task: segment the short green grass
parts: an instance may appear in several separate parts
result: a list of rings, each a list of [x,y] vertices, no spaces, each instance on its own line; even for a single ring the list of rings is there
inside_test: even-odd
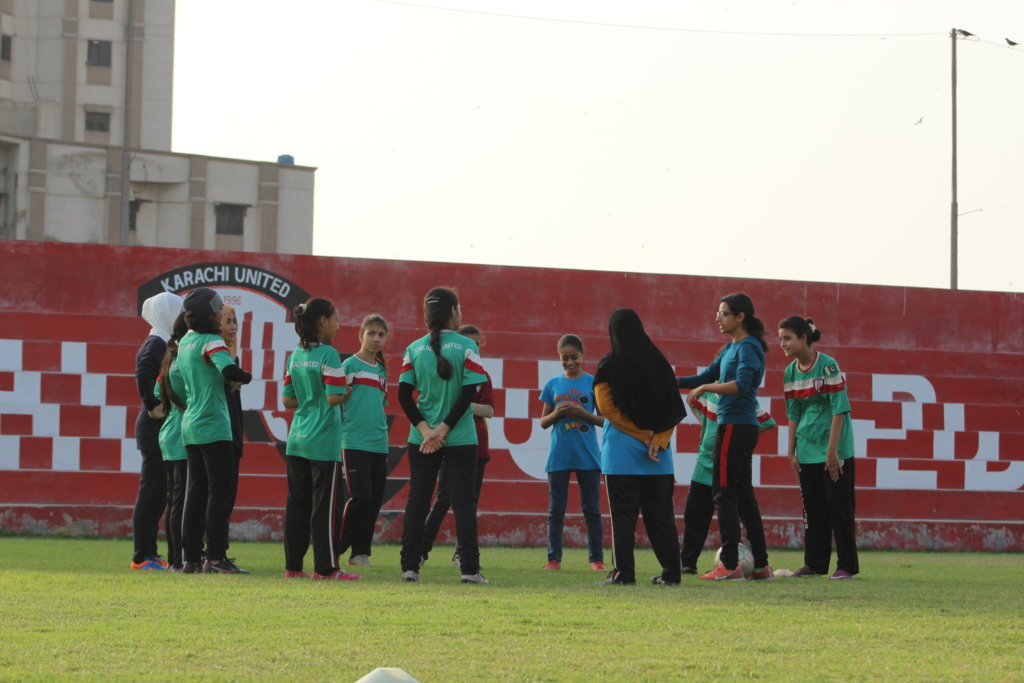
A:
[[[235,543],[231,553],[254,574],[238,577],[129,572],[129,541],[0,537],[0,675],[2,679],[90,678],[318,680],[354,681],[378,666],[397,666],[423,682],[484,680],[601,681],[704,679],[1024,680],[1024,555],[863,552],[861,575],[846,583],[816,579],[778,579],[772,582],[703,582],[688,576],[680,588],[595,586],[600,576],[587,568],[585,550],[567,550],[562,572],[539,571],[546,558],[543,549],[483,548],[482,561],[491,586],[462,585],[447,559],[451,549],[437,548],[419,584],[400,584],[397,546],[378,546],[359,583],[281,579],[283,555],[281,544]],[[638,578],[658,574],[652,552],[638,548]],[[801,563],[798,551],[772,551],[772,565],[794,569]]]

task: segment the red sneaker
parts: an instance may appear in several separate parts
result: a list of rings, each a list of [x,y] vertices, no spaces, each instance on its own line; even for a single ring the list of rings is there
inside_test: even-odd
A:
[[[284,578],[309,578],[309,574],[301,570],[296,571],[290,570],[285,570],[284,574]]]
[[[754,569],[750,578],[753,580],[773,580],[775,577],[772,568],[766,565],[766,566],[760,569]]]
[[[561,565],[559,561],[551,560],[545,565],[540,569],[545,570],[561,570]]]
[[[605,565],[603,561],[596,562],[590,562],[590,568],[592,571],[603,572],[607,572]]]
[[[718,563],[712,570],[704,574],[701,578],[703,579],[719,581],[726,580],[740,581],[745,579],[742,568],[738,566],[732,570],[727,569],[723,564]]]

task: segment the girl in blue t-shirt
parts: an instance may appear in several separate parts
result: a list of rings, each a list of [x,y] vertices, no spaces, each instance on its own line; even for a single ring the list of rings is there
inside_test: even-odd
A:
[[[757,392],[764,375],[766,344],[763,339],[764,325],[755,315],[753,302],[745,293],[734,293],[721,298],[716,315],[718,330],[731,338],[707,369],[698,375],[678,378],[679,387],[691,389],[686,400],[695,407],[703,393],[718,393],[717,428],[714,450],[713,495],[718,517],[722,547],[719,564],[700,578],[712,580],[744,580],[745,576],[738,562],[741,516],[754,558],[754,570],[750,578],[757,580],[769,580],[774,577],[768,559],[764,528],[752,483],[753,452],[758,440],[759,430]]]
[[[567,334],[558,339],[557,350],[564,372],[546,382],[540,397],[543,405],[540,423],[543,429],[553,428],[549,454],[545,469],[549,480],[548,536],[547,563],[542,569],[558,571],[561,567],[564,520],[571,474],[575,473],[580,492],[581,505],[587,527],[590,568],[596,571],[605,571],[603,560],[603,529],[600,508],[600,453],[595,428],[604,422],[595,414],[596,406],[592,375],[581,370],[585,347],[577,335]]]

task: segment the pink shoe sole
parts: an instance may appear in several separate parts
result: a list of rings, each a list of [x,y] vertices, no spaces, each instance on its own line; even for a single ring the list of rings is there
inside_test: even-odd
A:
[[[321,575],[314,572],[311,578],[314,580],[326,580],[349,581],[359,580],[361,576],[340,570],[328,576]]]

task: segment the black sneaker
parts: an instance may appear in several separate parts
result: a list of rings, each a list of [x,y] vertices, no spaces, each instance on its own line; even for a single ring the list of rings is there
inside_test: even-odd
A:
[[[696,575],[698,572],[697,568],[692,566],[682,566],[681,569],[681,574],[688,575]]]
[[[207,561],[203,566],[203,573],[212,574],[248,574],[249,572],[241,569],[236,566],[231,559],[226,558],[217,562],[213,562]]]
[[[635,580],[631,581],[624,580],[621,576],[620,572],[616,569],[612,569],[603,581],[596,582],[596,585],[635,585]]]
[[[188,561],[184,562],[181,572],[185,574],[201,573],[203,568],[202,563]]]
[[[680,586],[679,582],[669,581],[665,579],[660,575],[652,577],[651,581],[652,585],[671,586]]]
[[[236,571],[235,573],[242,575],[250,575],[251,571],[241,568],[234,564],[236,558],[227,558],[235,567]]]

